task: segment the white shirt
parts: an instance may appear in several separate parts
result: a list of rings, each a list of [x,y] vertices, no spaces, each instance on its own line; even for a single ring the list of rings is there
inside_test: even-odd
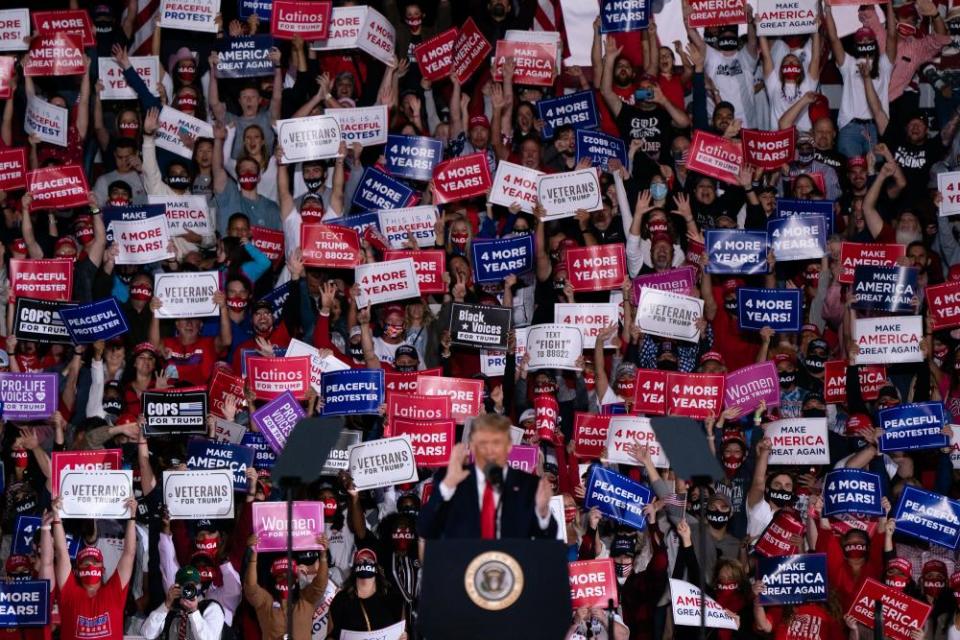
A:
[[[771,129],[779,129],[778,123],[781,116],[809,91],[814,91],[817,86],[817,82],[813,80],[805,73],[804,78],[799,87],[792,83],[782,87],[780,79],[780,69],[778,65],[766,78],[766,90],[771,113],[770,117]],[[795,120],[795,125],[798,130],[807,131],[813,128],[810,120],[808,110],[804,109],[799,117]]]
[[[758,503],[752,506],[747,505],[747,534],[749,538],[754,539],[760,536],[773,519],[774,511],[765,499],[761,499]]]
[[[846,53],[843,64],[839,68],[843,81],[842,88],[841,103],[838,116],[838,128],[842,128],[852,120],[857,119],[873,120],[873,116],[868,105],[863,84],[857,64],[858,60]],[[878,61],[878,77],[872,81],[881,105],[888,114],[889,110],[888,88],[893,66],[886,54],[880,54]]]
[[[220,565],[222,581],[221,586],[211,585],[206,592],[207,599],[215,600],[221,605],[223,614],[226,624],[231,625],[234,613],[241,603],[242,591],[240,576],[228,560]],[[158,542],[158,546],[161,574],[164,591],[168,591],[175,581],[175,576],[180,567],[176,559],[176,555],[171,535],[161,533]]]
[[[187,638],[191,640],[219,640],[224,624],[224,613],[221,607],[215,602],[205,607],[203,614],[198,610],[188,614]],[[159,638],[169,611],[164,603],[151,612],[140,628],[140,634],[150,640]],[[170,626],[168,633],[168,640],[177,640],[180,621],[176,619]]]
[[[757,114],[755,108],[753,82],[757,59],[749,53],[745,46],[731,56],[708,46],[705,64],[705,76],[712,80],[722,100],[730,102],[735,108],[735,117],[741,120],[743,128],[754,128]],[[709,100],[711,111],[715,108],[715,104]]]
[[[478,467],[474,465],[476,477],[476,484],[479,502],[482,509],[483,497],[486,487],[486,480],[484,472]],[[449,502],[455,492],[456,488],[450,489],[445,482],[440,482],[438,489],[444,502]],[[494,505],[496,510],[497,520],[497,532],[498,538],[500,531],[500,521],[501,513],[499,509],[501,491],[495,489],[493,492]],[[546,517],[541,517],[536,511],[536,504],[534,509],[540,528],[545,530],[548,526],[552,515],[549,511]],[[510,472],[509,467],[503,467],[503,481],[506,482],[507,474]]]

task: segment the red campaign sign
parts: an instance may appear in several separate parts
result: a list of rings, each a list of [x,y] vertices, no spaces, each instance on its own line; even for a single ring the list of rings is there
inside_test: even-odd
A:
[[[289,390],[298,401],[306,398],[310,380],[311,361],[310,356],[277,357],[249,356],[247,360],[247,381],[258,400],[270,400]]]
[[[599,459],[605,455],[606,440],[611,416],[604,416],[580,412],[576,412],[574,418],[574,430],[573,434],[574,452],[578,457],[586,459]]]
[[[442,420],[451,418],[451,398],[444,396],[426,396],[421,394],[387,391],[386,396],[386,417],[392,426],[395,419],[421,421],[431,421]],[[391,431],[387,436],[394,435]]]
[[[925,294],[932,319],[934,331],[942,329],[960,326],[960,281],[954,281],[928,287]]]
[[[492,181],[486,154],[481,151],[470,155],[453,158],[436,165],[433,172],[433,181],[435,197],[434,204],[443,204],[481,195],[488,193],[492,185]]]
[[[59,10],[53,11],[32,12],[31,16],[35,31],[41,35],[54,35],[58,33],[64,33],[79,36],[83,47],[95,47],[96,43],[92,22],[87,11],[83,10]]]
[[[414,53],[421,75],[426,79],[432,82],[438,81],[448,77],[453,64],[453,52],[459,31],[455,28],[451,28],[414,47]]]
[[[478,416],[483,406],[483,381],[479,380],[445,377],[441,375],[421,375],[425,372],[420,372],[418,384],[418,393],[430,396],[448,396],[451,400],[451,415],[458,424],[463,424],[465,418]]]
[[[644,369],[638,369],[635,389],[633,409],[634,413],[650,415],[665,415],[667,407],[666,397],[667,371]]]
[[[384,388],[385,392],[405,393],[417,393],[419,389],[419,376],[423,375],[434,376],[442,376],[442,368],[438,368],[428,369],[420,371],[408,372],[384,371]]]
[[[506,57],[512,57],[515,62],[515,69],[512,82],[519,85],[553,86],[556,74],[557,47],[556,43],[539,43],[508,41],[501,40],[497,42],[493,63],[493,79],[499,83],[503,80],[502,67]]]
[[[63,209],[88,205],[89,188],[82,168],[78,165],[63,165],[38,169],[27,172],[27,187],[32,196],[30,211],[45,209]]]
[[[394,435],[409,435],[412,444],[416,466],[428,468],[444,467],[448,464],[454,442],[456,426],[454,420],[444,420],[427,422],[414,420],[394,419],[392,423]]]
[[[58,33],[53,35],[41,35],[34,38],[31,43],[29,62],[24,68],[24,75],[33,77],[44,76],[68,76],[84,74],[85,68],[84,56],[80,38],[74,35]]]
[[[754,550],[759,554],[766,557],[775,557],[799,554],[803,534],[805,526],[796,510],[791,508],[781,508],[776,511],[772,519],[757,540]]]
[[[284,235],[282,231],[269,229],[265,227],[253,225],[250,229],[251,231],[252,244],[271,260],[274,267],[278,265],[283,261],[284,255]]]
[[[741,0],[690,0],[689,4],[690,12],[688,26],[692,28],[721,26],[725,25],[746,24],[745,3]]]
[[[210,412],[222,418],[226,418],[223,408],[227,397],[232,396],[237,399],[237,407],[242,408],[244,401],[244,382],[242,378],[238,376],[234,376],[218,369],[214,374],[209,385],[209,392],[208,392]]]
[[[443,275],[446,270],[446,252],[441,249],[432,249],[430,250],[388,250],[384,252],[384,261],[408,258],[412,259],[417,277],[420,294],[443,293],[447,292],[447,286],[443,279]]]
[[[624,246],[620,244],[609,244],[572,248],[565,251],[566,260],[567,280],[576,292],[614,290],[621,287],[626,276]]]
[[[720,416],[725,379],[725,375],[719,374],[667,373],[667,414],[673,416],[686,416],[700,419]]]
[[[315,267],[340,268],[351,269],[361,263],[361,252],[359,234],[354,228],[344,226],[321,224],[302,224],[300,232],[300,242],[305,265]]]
[[[59,301],[72,300],[72,282],[74,266],[74,260],[69,258],[58,259],[11,259],[9,263],[9,270],[13,296],[35,298]]]
[[[471,17],[463,25],[455,42],[452,69],[461,83],[465,83],[492,51],[491,45],[485,38]]]
[[[739,171],[743,164],[743,150],[740,144],[723,137],[695,130],[689,151],[688,170],[697,172],[731,184],[737,184]]]
[[[824,376],[824,402],[843,405],[847,401],[846,386],[846,373],[847,361],[829,361],[825,363]],[[877,399],[879,390],[887,382],[886,369],[884,365],[873,364],[858,366],[858,378],[862,396],[864,400],[871,401]]]
[[[270,32],[275,38],[284,39],[292,39],[298,35],[305,41],[326,39],[329,35],[332,6],[332,2],[325,2],[286,0],[273,0],[271,18]]]
[[[612,599],[614,608],[618,606],[618,591],[613,558],[606,558],[598,560],[592,560],[574,561],[569,563],[569,577],[572,608],[576,609],[582,607],[607,607],[608,601]]]
[[[769,170],[777,170],[794,159],[795,133],[795,127],[773,131],[746,129],[741,130],[744,159],[747,164]]]
[[[906,246],[898,243],[891,244],[859,243],[841,242],[841,272],[838,278],[839,283],[852,284],[854,280],[855,266],[897,266],[898,259],[905,257]]]
[[[847,614],[870,629],[874,627],[875,604],[878,599],[882,605],[883,636],[892,640],[911,640],[914,631],[923,629],[932,608],[930,605],[910,597],[898,589],[887,586],[872,578],[866,579]]]
[[[26,149],[22,148],[13,148],[0,151],[0,191],[9,191],[19,189],[26,187],[27,181],[26,170],[27,172]]]
[[[15,72],[15,58],[11,56],[0,56],[0,99],[7,99],[12,97],[13,89],[12,82]]]
[[[52,453],[51,466],[51,495],[55,496],[59,495],[59,480],[63,471],[87,471],[118,470],[122,468],[121,450],[117,449],[99,449],[101,450],[77,451],[56,451]]]
[[[535,428],[540,438],[550,442],[555,442],[559,419],[559,405],[557,399],[553,395],[543,394],[537,394],[534,398],[533,404],[535,412]]]

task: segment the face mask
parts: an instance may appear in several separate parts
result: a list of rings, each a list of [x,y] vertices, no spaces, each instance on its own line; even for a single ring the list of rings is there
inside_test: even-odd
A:
[[[287,583],[285,578],[283,579],[277,578],[275,581],[275,586],[274,590],[277,597],[281,600],[286,600],[289,596],[289,586]]]
[[[406,18],[405,21],[408,26],[412,29],[416,29],[420,27],[422,23],[422,17],[416,17],[414,18]]]
[[[825,368],[825,360],[817,356],[812,356],[805,359],[804,363],[807,369],[812,373],[822,373]]]
[[[419,517],[419,509],[413,504],[407,504],[399,508],[399,513],[415,518]]]
[[[192,66],[185,65],[178,68],[177,74],[179,79],[184,83],[192,83],[196,76],[196,68]]]
[[[214,556],[218,552],[219,542],[217,538],[207,538],[203,540],[195,540],[195,552],[204,552]]]
[[[842,546],[844,556],[849,559],[861,559],[867,557],[867,545],[862,543],[848,543]]]
[[[153,291],[151,287],[140,285],[131,286],[130,293],[132,300],[149,301],[153,296]]]
[[[712,509],[708,509],[706,512],[706,518],[712,528],[719,530],[724,528],[728,523],[730,519],[730,513]]]
[[[336,500],[332,499],[328,499],[323,501],[324,518],[330,518],[332,517],[338,512]]]
[[[894,575],[892,576],[888,576],[885,581],[887,585],[895,589],[901,590],[905,589],[909,582],[908,578],[904,577],[900,575]]]
[[[371,579],[376,577],[377,569],[375,564],[364,562],[354,566],[353,571],[354,576],[358,579]]]
[[[661,370],[670,371],[678,371],[678,362],[671,360],[666,360],[666,359],[658,362],[657,368]]]
[[[15,582],[22,582],[29,581],[33,579],[33,575],[30,573],[16,573],[18,574],[13,574],[9,576],[10,581]]]
[[[237,312],[242,312],[248,307],[248,302],[246,298],[234,297],[228,297],[226,300],[227,306],[229,310]]]
[[[555,394],[557,390],[557,385],[548,382],[537,385],[533,388],[533,394],[536,395],[548,394],[549,395]]]
[[[81,584],[86,587],[89,586],[95,586],[101,583],[103,572],[103,566],[92,565],[82,569],[77,569],[77,576]]]
[[[414,539],[414,534],[407,527],[393,531],[392,538],[395,549],[402,552],[408,550]]]
[[[923,591],[926,596],[936,599],[946,586],[944,579],[940,578],[923,578],[922,583]]]
[[[687,508],[688,512],[694,515],[699,515],[702,507],[699,494],[695,495],[688,493],[686,497],[687,497]]]
[[[960,592],[956,591],[952,591],[953,596],[954,600],[958,607],[960,607]]]
[[[802,410],[802,417],[819,418],[826,417],[826,413],[824,409],[816,408]]]
[[[621,578],[626,579],[630,575],[632,568],[632,564],[627,564],[615,563],[615,572],[619,580]],[[623,584],[622,580],[619,584]]]
[[[916,35],[917,31],[917,27],[912,24],[904,22],[898,23],[896,28],[898,33],[901,37],[911,37]]]
[[[390,325],[389,324],[384,326],[383,335],[385,338],[394,339],[401,336],[404,330],[402,326]]]
[[[312,204],[299,210],[304,222],[321,222],[323,215],[323,209]]]
[[[118,417],[121,412],[122,408],[122,402],[118,399],[113,399],[111,400],[104,400],[102,404],[103,408],[105,412]]]
[[[857,43],[855,47],[857,58],[872,58],[878,51],[877,43],[873,41],[868,41],[870,42]]]
[[[575,507],[564,507],[564,519],[567,524],[571,524],[576,520],[578,513],[578,509]]]
[[[502,5],[498,4],[492,7],[492,13],[493,17],[497,18],[501,18],[505,17],[506,13],[506,9]]]
[[[736,591],[738,588],[738,583],[733,581],[718,581],[716,587],[717,591],[726,592]]]
[[[94,232],[92,228],[86,227],[82,227],[76,231],[76,236],[81,245],[86,245],[90,243],[94,238]]]
[[[739,40],[736,35],[724,34],[717,39],[717,48],[722,51],[734,51],[738,49],[739,45]]]
[[[466,232],[451,232],[450,239],[452,245],[456,248],[462,251],[464,250],[470,235]]]
[[[324,181],[321,177],[316,179],[304,180],[305,184],[310,192],[314,193],[319,192],[322,188],[324,184]]]
[[[731,300],[724,300],[724,308],[728,313],[732,315],[736,315],[738,310],[738,303],[736,299]]]
[[[238,177],[238,182],[241,188],[242,189],[248,191],[254,191],[258,185],[259,179],[259,175],[255,173],[241,173]]]
[[[743,461],[743,457],[738,454],[728,454],[723,454],[723,467],[728,477],[732,478],[738,471],[742,465]]]
[[[184,113],[191,114],[195,111],[197,104],[197,98],[189,94],[184,94],[176,98],[176,108]]]
[[[119,128],[119,136],[125,138],[136,138],[139,132],[139,125],[135,122],[128,122],[126,123],[120,123]]]
[[[513,228],[512,232],[514,236],[526,236],[531,234],[531,230],[529,229],[519,229]]]
[[[26,469],[28,465],[29,461],[29,455],[27,451],[23,449],[14,449],[12,452],[12,456],[15,463],[16,468],[21,469]]]
[[[801,164],[809,164],[814,160],[815,154],[813,150],[807,151],[801,151],[797,150],[797,161]]]
[[[166,182],[173,190],[185,190],[189,188],[191,183],[190,178],[184,175],[177,175],[175,176],[168,176]]]
[[[362,345],[358,344],[351,344],[348,346],[348,350],[351,357],[360,362],[363,358],[363,350]]]
[[[666,198],[668,191],[667,185],[664,183],[653,183],[650,185],[650,189],[651,197],[655,200],[661,200]]]
[[[784,507],[791,506],[795,500],[795,495],[792,491],[768,489],[766,492],[766,499],[779,507]]]
[[[108,206],[120,207],[125,206],[130,204],[130,200],[128,198],[120,196],[112,197],[108,202]]]
[[[394,365],[394,369],[399,372],[404,373],[414,372],[418,370],[417,365]]]
[[[799,79],[802,74],[802,70],[799,66],[795,65],[786,65],[782,67],[781,72],[785,80],[795,82]]]
[[[796,372],[780,372],[779,375],[779,382],[782,389],[787,389],[794,385],[796,380]]]

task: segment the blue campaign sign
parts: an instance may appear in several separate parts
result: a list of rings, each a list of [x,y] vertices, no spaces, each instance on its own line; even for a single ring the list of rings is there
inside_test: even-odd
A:
[[[234,491],[248,491],[248,483],[245,470],[254,465],[254,450],[245,446],[211,441],[201,438],[195,438],[188,441],[187,456],[187,468],[191,470],[211,470],[229,468],[233,473]]]
[[[768,557],[758,556],[757,574],[764,584],[764,588],[759,597],[759,603],[766,606],[795,605],[810,602],[827,601],[827,570],[826,553]]]
[[[595,128],[599,125],[599,121],[594,92],[589,90],[551,99],[538,101],[537,106],[540,118],[543,122],[543,135],[547,138],[552,138],[556,127],[569,125],[576,129],[588,129]]]
[[[471,243],[471,247],[474,282],[481,284],[500,282],[509,274],[521,274],[531,271],[534,266],[534,239],[533,234],[528,235],[496,239],[476,239]]]
[[[161,204],[154,204],[150,205],[106,206],[102,210],[103,221],[106,231],[106,238],[108,242],[113,242],[111,224],[116,221],[126,221],[145,220],[153,217],[165,215],[165,205]]]
[[[881,504],[882,492],[880,475],[858,469],[842,468],[828,472],[824,481],[824,499],[823,516],[829,516],[845,513],[851,513],[875,516],[880,516],[884,514]]]
[[[741,288],[737,289],[739,326],[743,330],[759,330],[768,325],[776,331],[799,331],[802,317],[802,308],[801,291],[797,289],[772,289],[760,288],[756,289]]]
[[[816,259],[820,258],[824,255],[827,235],[825,219],[821,216],[795,216],[787,218],[779,218],[768,220],[767,229],[770,238],[771,249],[774,251],[777,262]]]
[[[366,167],[361,177],[360,184],[354,195],[352,204],[365,211],[373,211],[405,207],[413,193],[413,189],[389,176],[381,171],[372,167]]]
[[[960,540],[960,502],[949,499],[941,494],[921,489],[908,485],[904,485],[904,490],[895,510],[896,532],[951,549],[956,549]]]
[[[322,416],[340,415],[374,415],[379,413],[380,406],[384,401],[384,374],[382,369],[347,369],[323,374],[321,382],[323,394],[323,405]]]
[[[218,51],[217,76],[224,78],[247,78],[269,76],[273,75],[273,64],[269,57],[270,50],[273,46],[273,38],[269,35],[254,35],[231,38],[225,38],[217,44]]]
[[[878,415],[878,426],[885,431],[879,441],[880,452],[897,451],[906,451],[945,447],[949,446],[948,438],[942,431],[945,421],[943,402],[930,401],[899,405],[881,410]]]
[[[636,31],[644,29],[648,26],[649,16],[648,0],[603,0],[600,13],[601,21],[601,33],[611,33]]]
[[[587,481],[587,491],[584,503],[586,510],[596,506],[602,514],[637,530],[645,530],[647,520],[642,512],[643,507],[650,502],[651,492],[649,488],[626,477],[597,465],[593,469]]]
[[[13,628],[25,626],[47,626],[50,622],[50,590],[51,586],[49,580],[31,580],[27,581],[0,582],[0,628]]]
[[[389,135],[385,151],[386,168],[392,175],[413,180],[426,182],[432,179],[433,168],[443,159],[443,143],[438,139],[420,136],[411,136]]]
[[[270,469],[274,466],[277,456],[270,445],[261,433],[257,432],[246,432],[241,442],[241,446],[250,448],[253,452],[253,466],[258,469]]]
[[[281,319],[283,307],[290,293],[290,289],[294,281],[288,281],[261,297],[261,299],[271,303],[274,321],[277,322]]]
[[[622,139],[599,132],[582,130],[577,130],[575,134],[576,138],[576,159],[578,163],[584,156],[590,158],[592,166],[599,166],[601,170],[607,172],[610,159],[618,159],[626,169],[627,165],[627,155],[625,146]]]
[[[240,20],[245,20],[251,15],[255,13],[263,24],[271,20],[272,8],[272,0],[238,0],[238,12]]]
[[[69,308],[60,309],[60,316],[70,334],[72,341],[76,344],[90,344],[99,340],[106,340],[125,333],[129,330],[125,316],[114,297],[101,300]]]
[[[767,261],[768,237],[767,232],[732,229],[712,229],[706,231],[706,243],[709,259],[706,268],[707,272],[713,274],[764,274],[769,272]]]
[[[37,516],[24,516],[22,515],[17,517],[11,548],[11,554],[24,555],[30,555],[34,552],[33,545],[35,533],[41,525],[41,517]]]
[[[610,403],[601,406],[601,415],[626,415],[627,411],[625,403]]]
[[[830,200],[807,200],[785,199],[777,199],[777,207],[776,218],[787,218],[793,216],[807,216],[820,215],[824,217],[828,238],[833,232],[834,206],[834,202]]]
[[[918,270],[914,267],[892,266],[871,266],[859,265],[854,268],[853,308],[865,311],[876,311],[890,313],[916,313],[919,302],[918,291]]]
[[[375,231],[380,232],[379,225],[379,215],[375,212],[371,213],[367,213],[351,215],[331,220],[328,224],[349,227],[355,229],[360,237],[362,238],[367,227],[373,227]]]

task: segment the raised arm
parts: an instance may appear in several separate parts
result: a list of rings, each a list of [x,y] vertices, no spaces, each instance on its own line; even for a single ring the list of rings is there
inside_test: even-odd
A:
[[[464,131],[464,126],[463,117],[461,111],[461,93],[462,89],[459,81],[455,73],[451,72],[449,77],[452,85],[452,90],[450,102],[450,140],[456,139]]]
[[[881,168],[876,178],[868,190],[863,202],[863,213],[867,227],[873,237],[877,238],[883,230],[884,222],[876,207],[883,184],[895,171],[894,163],[887,162]]]
[[[116,568],[116,572],[119,577],[121,583],[121,587],[125,588],[129,583],[133,573],[136,553],[136,523],[135,519],[137,508],[137,504],[136,499],[132,497],[128,499],[126,504],[129,516],[126,522],[126,526],[122,552]]]
[[[823,8],[828,40],[834,57],[835,64],[839,67],[843,65],[846,55],[841,42],[837,34],[836,26],[832,14],[829,4],[825,4]]]
[[[53,519],[51,523],[51,529],[53,536],[55,573],[57,586],[62,589],[67,582],[71,577],[72,567],[66,540],[66,535],[60,517],[60,508],[63,500],[57,495],[52,502]]]
[[[77,101],[77,110],[76,125],[79,139],[85,142],[89,126],[90,86],[90,77],[89,73],[90,59],[85,55],[84,72],[81,78],[80,90]]]
[[[36,240],[33,225],[32,213],[30,211],[30,206],[32,202],[32,194],[28,191],[23,196],[21,200],[21,211],[23,212],[21,224],[21,229],[24,241],[27,245],[29,258],[34,259],[41,259],[44,257],[42,249]]]
[[[613,78],[614,66],[617,58],[622,51],[621,47],[617,46],[616,42],[609,34],[606,39],[606,50],[603,59],[600,93],[614,117],[618,116],[622,107],[622,103],[619,96],[613,91]]]

